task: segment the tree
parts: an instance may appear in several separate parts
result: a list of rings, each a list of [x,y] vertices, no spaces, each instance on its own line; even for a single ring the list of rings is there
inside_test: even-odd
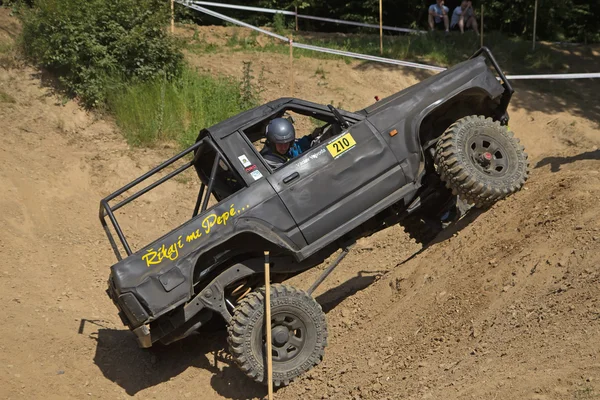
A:
[[[593,42],[600,41],[600,1],[578,0],[539,0],[537,34],[538,40]],[[293,10],[296,5],[304,14],[377,24],[379,20],[379,0],[250,0],[242,2],[238,0],[224,0],[225,3],[238,4],[275,9]],[[534,0],[485,0],[485,27],[487,31],[500,31],[509,35],[531,37],[533,28]],[[383,0],[383,18],[386,25],[427,29],[427,8],[436,0],[407,0],[401,1]],[[225,10],[225,14],[256,25],[270,25],[273,21],[273,15],[269,14],[232,10]],[[356,32],[361,30],[357,27],[303,20],[300,25],[314,30],[325,31]],[[220,20],[198,14],[202,24],[220,24]],[[445,0],[451,12],[460,4],[460,0]],[[480,9],[482,0],[476,0],[472,2],[476,11]],[[285,17],[291,22],[291,17]]]

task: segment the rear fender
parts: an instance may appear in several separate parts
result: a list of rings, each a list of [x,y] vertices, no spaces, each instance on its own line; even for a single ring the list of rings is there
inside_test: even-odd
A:
[[[230,285],[243,279],[253,275],[260,275],[264,276],[264,257],[255,257],[234,264],[226,268],[215,277],[190,301],[183,307],[184,313],[184,320],[188,321],[198,313],[204,309],[208,309],[219,314],[229,323],[232,317],[226,306],[225,297],[226,288]],[[287,274],[294,275],[318,264],[324,260],[319,257],[306,259],[298,263],[291,256],[280,256],[270,257],[269,261],[272,273],[271,280],[273,282],[277,281],[275,275]]]
[[[264,259],[262,255],[263,251],[267,250],[276,252],[270,258],[270,262],[272,275],[294,275],[321,263],[325,259],[321,253],[299,261],[295,256],[296,250],[293,246],[293,243],[270,227],[258,220],[247,218],[239,221],[236,225],[236,234],[222,240],[211,252],[218,254],[220,249],[229,249],[240,243],[252,247],[259,243],[258,247],[251,248],[252,252],[237,254],[236,258],[244,260],[231,265],[232,260],[227,258],[221,265],[211,266],[199,273],[193,275],[202,278],[214,277],[211,281],[205,285],[200,282],[203,286],[202,290],[184,306],[184,319],[187,321],[203,309],[209,309],[220,314],[228,323],[232,318],[226,306],[225,299],[225,289],[230,285],[252,275],[264,275]],[[207,258],[198,256],[196,260],[196,269],[202,268],[202,260]],[[224,262],[230,265],[222,269]]]
[[[232,265],[223,271],[216,277],[197,295],[189,302],[182,307],[177,308],[171,312],[151,322],[151,339],[152,343],[160,340],[164,345],[185,337],[212,318],[214,312],[221,315],[225,321],[229,322],[232,317],[227,308],[225,301],[225,288],[234,282],[259,272],[261,268],[261,260],[255,260],[251,262],[239,263]]]
[[[487,66],[483,57],[467,61],[446,71],[440,73],[376,103],[365,111],[368,115],[367,119],[380,131],[397,158],[408,180],[414,182],[420,176],[424,166],[424,157],[420,139],[420,127],[427,116],[443,105],[451,102],[463,93],[479,92],[483,94],[499,108],[504,89]]]
[[[156,320],[165,314],[169,313],[188,301],[195,295],[194,284],[199,276],[204,279],[214,276],[213,272],[222,267],[226,261],[228,265],[232,265],[226,257],[220,262],[216,262],[219,255],[229,247],[241,249],[238,254],[253,252],[255,254],[264,250],[283,252],[290,255],[295,254],[297,250],[294,243],[273,227],[257,219],[246,217],[235,221],[234,226],[218,237],[213,236],[209,247],[201,246],[178,260],[154,273],[149,273],[141,283],[132,290],[127,290],[147,312],[142,320],[137,320],[134,327]],[[257,238],[260,242],[254,242],[246,239],[250,237]],[[261,243],[257,248],[256,243]],[[199,268],[203,269],[196,273]]]
[[[428,109],[420,116],[418,126],[419,140],[422,147],[425,147],[435,139],[440,137],[449,126],[460,118],[470,115],[484,115],[487,117],[494,117],[497,108],[499,107],[498,100],[494,101],[490,93],[482,88],[478,87],[474,87],[465,90]]]
[[[189,302],[183,308],[184,320],[189,320],[202,310],[206,308],[218,313],[222,316],[228,324],[232,317],[226,306],[225,299],[225,288],[229,285],[244,278],[257,273],[261,271],[264,265],[260,259],[254,259],[243,263],[238,263],[231,266],[221,273],[215,278],[199,293]]]
[[[217,269],[225,262],[231,259],[230,252],[234,255],[262,253],[264,251],[275,251],[291,255],[295,255],[298,250],[296,245],[282,233],[278,231],[275,227],[269,225],[260,220],[252,218],[240,218],[235,224],[235,228],[228,234],[223,236],[208,249],[203,248],[190,255],[187,262],[192,263],[193,267],[189,269],[191,274],[188,278],[191,285],[200,282]],[[193,289],[190,285],[190,295],[193,293]],[[222,262],[218,259],[224,257]]]
[[[179,307],[171,313],[163,316],[151,323],[152,342],[160,341],[165,344],[178,340],[188,335],[209,320],[215,312],[219,314],[228,324],[232,316],[227,306],[225,298],[227,287],[248,277],[260,275],[260,281],[264,281],[264,257],[256,257],[231,264],[212,275],[213,279],[203,287],[201,291],[182,307]],[[269,257],[272,267],[271,282],[278,282],[278,277],[282,274],[294,275],[323,261],[323,258],[316,257],[297,263],[291,255]]]

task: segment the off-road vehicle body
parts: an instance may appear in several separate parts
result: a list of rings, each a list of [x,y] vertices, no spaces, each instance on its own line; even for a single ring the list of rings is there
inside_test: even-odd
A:
[[[111,267],[107,293],[117,306],[123,323],[134,331],[142,348],[160,342],[167,345],[192,333],[217,314],[228,324],[230,350],[247,375],[264,382],[262,325],[264,297],[264,251],[270,251],[275,384],[285,384],[320,361],[327,339],[324,313],[308,292],[280,284],[285,280],[318,265],[341,248],[346,255],[349,246],[358,239],[399,223],[416,236],[427,220],[440,222],[455,211],[457,195],[467,203],[484,208],[520,189],[527,178],[527,156],[509,130],[507,109],[513,90],[488,49],[482,48],[466,61],[358,111],[350,112],[294,98],[282,98],[247,111],[201,131],[194,145],[100,201],[100,219],[119,262]],[[201,181],[191,220],[135,252],[130,247],[114,215],[114,211],[191,166]],[[255,146],[264,136],[267,122],[290,111],[309,116],[325,122],[318,144],[273,172]],[[178,160],[191,156],[189,162],[115,205],[108,203]],[[123,258],[105,218],[109,218],[127,256]],[[209,207],[211,195],[217,203]]]

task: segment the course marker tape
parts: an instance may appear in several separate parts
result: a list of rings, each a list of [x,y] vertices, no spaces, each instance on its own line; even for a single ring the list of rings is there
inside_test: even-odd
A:
[[[197,5],[217,7],[240,10],[259,12],[275,14],[279,13],[290,16],[296,16],[296,12],[292,11],[281,10],[264,8],[247,6],[209,2],[205,1],[192,1],[192,3]],[[297,17],[306,19],[350,25],[362,27],[375,28],[379,29],[379,25],[370,24],[344,20],[325,18],[301,14],[297,14]],[[381,27],[385,30],[412,33],[426,33],[426,31],[388,26]]]
[[[437,71],[443,71],[445,68],[392,59],[368,55],[321,47],[294,42],[292,42],[292,46],[299,48],[338,55],[362,59],[370,61],[380,62],[389,64],[423,69]],[[176,1],[188,7],[226,21],[232,23],[240,25],[248,28],[253,29],[286,42],[289,42],[289,38],[271,32],[246,23],[194,4],[185,3],[181,0]]]
[[[255,30],[267,35],[287,42],[289,39],[285,37],[249,24],[235,19],[205,8],[191,3],[189,3],[184,0],[174,0],[177,2],[185,6],[212,16],[219,19]]]
[[[297,43],[293,43],[295,47],[321,52],[361,59],[376,62],[386,63],[389,64],[429,70],[441,72],[447,69],[446,68],[415,63],[399,60],[390,59],[376,56],[368,55],[333,49]]]
[[[526,75],[507,75],[505,78],[515,80],[540,79],[587,79],[600,78],[600,73],[570,73],[568,74],[548,74]]]
[[[447,68],[428,65],[392,59],[333,49],[292,42],[292,46],[299,48],[320,52],[349,57],[371,61],[435,71],[441,72],[447,69]],[[189,2],[185,0],[174,0],[185,6],[231,23],[246,27],[286,42],[290,41],[288,38],[224,15],[197,5],[197,3],[208,3],[206,2]],[[567,74],[547,74],[525,75],[507,75],[506,78],[512,80],[550,79],[587,79],[600,78],[600,73],[571,73]]]

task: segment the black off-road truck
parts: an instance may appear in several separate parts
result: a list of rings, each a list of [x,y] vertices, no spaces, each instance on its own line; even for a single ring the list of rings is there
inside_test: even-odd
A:
[[[483,209],[521,189],[527,179],[529,164],[523,148],[508,127],[507,107],[514,91],[487,48],[481,48],[468,60],[354,113],[293,98],[283,98],[249,110],[201,131],[194,145],[100,201],[100,219],[119,262],[111,267],[107,293],[117,307],[122,320],[135,334],[141,347],[147,348],[158,342],[166,345],[192,334],[214,317],[221,317],[227,325],[230,353],[244,372],[254,380],[265,383],[264,286],[264,252],[269,250],[272,288],[272,353],[275,385],[285,385],[320,362],[327,342],[326,318],[319,304],[310,295],[358,239],[399,223],[418,240],[431,238],[428,234],[461,217],[460,202]],[[116,219],[114,211],[192,166],[199,177],[199,190],[191,220],[140,249],[132,251]],[[268,121],[289,111],[322,121],[311,149],[273,171],[258,152]],[[340,255],[307,291],[281,283],[319,264],[342,248]],[[126,192],[182,158],[185,164],[126,198]],[[122,251],[112,235],[114,229],[122,247]]]

